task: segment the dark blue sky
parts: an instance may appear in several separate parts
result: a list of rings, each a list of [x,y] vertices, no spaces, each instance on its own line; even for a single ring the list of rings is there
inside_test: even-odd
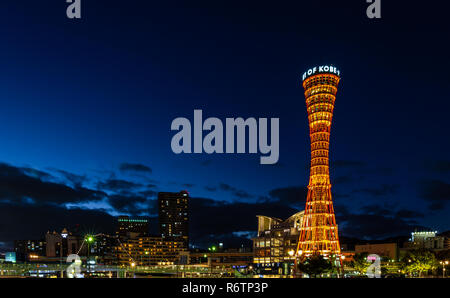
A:
[[[27,237],[39,237],[48,230],[76,223],[95,224],[97,228],[110,227],[111,215],[127,213],[155,216],[155,192],[187,189],[196,201],[192,205],[194,237],[200,244],[215,238],[233,239],[256,229],[255,214],[286,217],[304,205],[304,196],[309,174],[309,135],[306,111],[300,77],[312,65],[335,64],[342,73],[334,113],[331,142],[331,170],[333,193],[340,233],[349,236],[377,238],[408,233],[417,226],[443,231],[449,229],[450,171],[448,124],[450,70],[448,28],[444,7],[405,2],[401,5],[382,1],[382,20],[368,20],[365,14],[365,1],[242,1],[130,1],[82,0],[82,20],[69,20],[65,16],[66,3],[62,0],[19,1],[5,0],[0,5],[0,122],[0,160],[3,164],[0,185],[1,210],[10,216],[0,217],[0,243]],[[170,149],[171,121],[177,117],[193,118],[193,109],[202,109],[205,117],[275,117],[280,118],[280,159],[277,165],[259,165],[259,155],[175,155]],[[46,209],[39,219],[61,215],[60,220],[49,220],[31,228],[36,212]],[[58,187],[67,187],[61,195]]]

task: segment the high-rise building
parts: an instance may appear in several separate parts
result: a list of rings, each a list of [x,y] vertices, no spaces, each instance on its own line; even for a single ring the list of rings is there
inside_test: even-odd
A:
[[[178,241],[183,242],[184,247],[188,249],[189,239],[189,214],[188,210],[189,202],[189,195],[187,191],[182,191],[177,193],[163,192],[158,193],[159,219],[160,233],[163,238],[167,240]]]
[[[27,261],[28,259],[33,258],[37,256],[45,256],[46,254],[46,243],[44,239],[39,239],[41,240],[15,240],[14,243],[14,252],[15,250],[17,260],[23,261]]]
[[[308,115],[311,145],[311,159],[310,176],[304,216],[301,228],[299,244],[297,249],[299,253],[307,256],[311,254],[332,255],[336,255],[340,254],[340,249],[338,235],[338,229],[335,218],[331,192],[331,186],[329,172],[329,147],[332,119],[337,90],[340,79],[340,73],[335,66],[328,66],[313,67],[304,73],[302,77]]]
[[[113,236],[105,234],[96,234],[93,238],[93,242],[89,244],[90,253],[89,251],[90,256],[95,258],[96,263],[108,265],[113,265],[117,263],[116,248],[120,243],[118,236]]]
[[[80,252],[81,244],[83,240],[79,237],[69,232],[64,228],[60,234],[55,231],[51,232],[47,232],[45,236],[46,248],[46,257],[66,257],[71,254],[83,254]]]
[[[117,225],[117,229],[116,234],[121,237],[125,236],[129,237],[131,232],[131,234],[135,234],[138,236],[144,236],[148,234],[149,228],[149,223],[147,218],[141,217],[135,217],[131,218],[128,216],[119,216],[118,218]]]

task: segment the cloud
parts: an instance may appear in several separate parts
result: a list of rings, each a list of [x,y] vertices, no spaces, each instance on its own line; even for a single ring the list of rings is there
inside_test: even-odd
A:
[[[403,209],[396,210],[395,205],[387,203],[382,204],[378,204],[374,203],[375,204],[366,205],[360,208],[360,211],[364,214],[372,215],[385,216],[402,219],[411,221],[411,220],[415,221],[415,219],[424,217],[424,214],[420,212],[403,208]]]
[[[234,191],[237,190],[233,187],[227,184],[223,183],[222,183],[219,185],[220,189],[221,189],[225,191]]]
[[[307,187],[305,186],[301,187],[297,186],[293,186],[291,187],[277,188],[270,191],[269,190],[269,195],[272,199],[276,199],[279,202],[283,204],[290,205],[292,204],[297,205],[295,204],[300,204],[303,209],[306,202],[306,199],[308,191]]]
[[[307,187],[292,186],[294,187],[277,188],[270,191],[268,196],[261,197],[259,201],[254,203],[232,202],[217,201],[206,198],[191,198],[190,204],[191,216],[191,233],[194,244],[199,245],[205,245],[216,243],[220,239],[236,245],[245,244],[249,245],[248,234],[241,231],[257,231],[256,215],[264,215],[284,219],[299,211],[304,209],[307,192]],[[351,212],[343,205],[334,206],[340,234],[351,237],[380,239],[400,235],[407,235],[416,228],[420,228],[414,219],[424,215],[415,211],[404,209],[396,210],[391,204],[370,204],[362,207],[356,212]]]
[[[11,243],[11,245],[13,240],[26,239],[42,239],[47,231],[60,231],[65,227],[73,231],[78,225],[81,233],[85,232],[100,233],[98,232],[113,233],[115,226],[115,218],[104,211],[100,210],[88,210],[76,208],[72,209],[67,209],[63,207],[52,205],[26,205],[0,203],[0,240]]]
[[[443,209],[450,200],[450,184],[440,180],[423,180],[419,182],[419,196],[429,203],[428,208],[433,211]]]
[[[415,221],[411,220],[407,215],[411,215],[411,213],[407,214],[404,209],[397,212],[385,212],[382,206],[377,207],[373,206],[369,206],[375,211],[368,213],[352,213],[344,206],[340,205],[335,207],[336,213],[336,219],[339,229],[339,233],[349,237],[354,237],[362,239],[381,239],[394,236],[402,235],[406,235],[418,228],[420,229],[425,227],[418,226]],[[406,217],[401,217],[397,216],[399,212]]]
[[[232,235],[235,236],[240,237],[244,237],[248,239],[250,239],[257,236],[257,231],[253,230],[251,231],[241,231],[233,232]]]
[[[134,215],[144,212],[149,212],[150,206],[146,197],[142,196],[137,196],[133,195],[129,196],[119,195],[109,195],[108,200],[109,204],[117,211],[122,213],[126,213]],[[146,210],[141,210],[142,206],[147,206]]]
[[[82,187],[71,187],[58,183],[43,181],[39,178],[28,176],[24,170],[1,162],[0,167],[0,199],[13,202],[19,202],[28,199],[37,204],[48,203],[53,203],[76,202],[102,200],[106,194],[100,191],[97,191]]]
[[[360,208],[361,211],[365,214],[370,215],[389,216],[393,214],[392,212],[392,208],[390,207],[382,206],[378,204],[369,204],[371,205],[366,205]]]
[[[199,245],[207,245],[208,241],[212,241],[221,237],[242,241],[242,238],[236,239],[236,232],[245,231],[257,231],[257,220],[256,215],[265,215],[282,218],[286,218],[299,211],[297,209],[275,202],[260,202],[256,203],[238,202],[232,202],[218,201],[208,198],[193,198],[190,199],[190,228],[191,234],[194,244]]]
[[[424,214],[420,212],[410,210],[402,209],[400,210],[398,210],[395,215],[396,217],[406,219],[412,219],[424,217]]]
[[[353,190],[353,193],[365,193],[374,196],[382,196],[391,195],[397,193],[399,186],[400,185],[394,185],[384,184],[380,186],[382,187],[362,188]]]
[[[101,190],[120,191],[126,191],[137,188],[142,186],[142,184],[137,183],[120,179],[109,179],[105,181],[101,181],[97,183],[97,188]]]
[[[59,169],[55,169],[56,172],[60,174],[69,182],[74,186],[82,186],[83,183],[88,180],[86,176],[84,175],[79,175],[62,170]]]
[[[55,178],[50,174],[33,168],[27,167],[21,167],[23,168],[19,168],[23,171],[23,173],[29,176],[43,180],[48,179]]]
[[[248,198],[252,198],[253,196],[244,190],[238,189],[228,184],[224,183],[220,183],[217,187],[213,186],[206,186],[205,189],[209,191],[213,192],[219,189],[223,191],[229,192],[235,197],[242,199]]]
[[[406,235],[413,231],[417,226],[403,219],[394,217],[385,216],[377,214],[346,214],[348,215],[336,214],[337,220],[340,226],[340,231],[347,236],[368,239],[366,238],[377,239],[398,235]]]
[[[119,167],[120,171],[125,172],[133,172],[150,173],[148,174],[152,173],[152,169],[149,167],[141,164],[133,163],[122,163]]]
[[[157,192],[153,190],[147,190],[143,191],[140,191],[139,194],[147,198],[152,198],[157,196]]]

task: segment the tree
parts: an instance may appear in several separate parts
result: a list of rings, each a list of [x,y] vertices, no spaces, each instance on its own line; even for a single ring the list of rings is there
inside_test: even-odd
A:
[[[401,261],[402,269],[406,272],[410,274],[418,273],[420,278],[422,276],[422,272],[428,272],[428,271],[436,268],[438,264],[436,258],[432,252],[422,249],[414,250],[410,251],[403,257]]]
[[[351,263],[351,267],[355,270],[361,275],[367,274],[366,273],[367,269],[371,264],[371,262],[367,259],[368,255],[368,253],[366,252],[361,252],[363,253],[359,253],[355,254]]]
[[[333,266],[330,260],[326,259],[321,255],[314,255],[308,258],[307,258],[300,263],[298,265],[298,269],[302,272],[307,274],[311,277],[318,277],[316,276],[333,270]]]

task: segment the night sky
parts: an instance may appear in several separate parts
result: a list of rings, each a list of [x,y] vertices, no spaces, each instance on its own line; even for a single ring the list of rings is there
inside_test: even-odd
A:
[[[67,19],[65,0],[2,0],[0,6],[0,250],[10,249],[13,239],[39,239],[48,231],[79,224],[85,231],[110,232],[114,230],[114,216],[124,214],[152,216],[152,231],[157,232],[156,192],[188,190],[191,196],[191,243],[200,247],[215,241],[224,241],[226,246],[246,245],[257,229],[256,214],[285,218],[304,208],[309,172],[310,144],[307,115],[301,80],[303,72],[314,65],[333,64],[342,72],[333,118],[330,149],[332,190],[339,232],[343,236],[376,239],[408,234],[417,229],[450,230],[450,166],[448,129],[450,90],[449,31],[446,8],[438,1],[419,2],[407,1],[397,4],[382,0],[382,19],[376,20],[366,18],[366,1],[233,1],[140,1],[82,0],[82,20]],[[174,154],[171,149],[171,121],[179,116],[193,120],[193,109],[202,109],[204,117],[280,118],[280,159],[276,165],[259,165],[259,154]]]

